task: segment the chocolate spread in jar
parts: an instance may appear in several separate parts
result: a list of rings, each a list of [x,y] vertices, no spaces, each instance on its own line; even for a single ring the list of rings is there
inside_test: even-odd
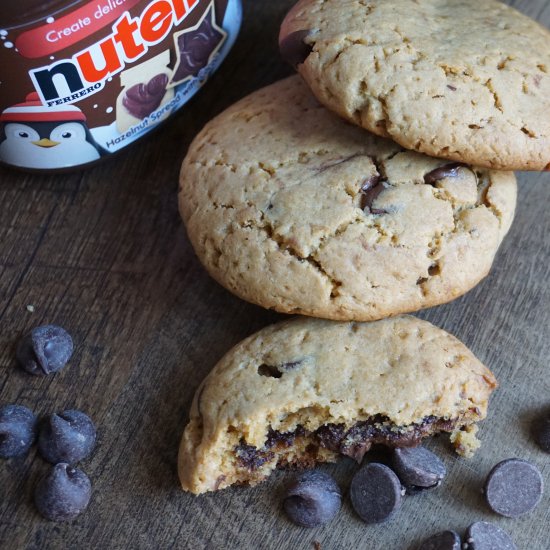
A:
[[[0,66],[2,70],[0,85],[0,162],[22,168],[52,170],[87,165],[122,149],[148,132],[184,105],[200,88],[221,63],[233,45],[241,23],[241,0],[121,0],[53,1],[21,0],[5,3],[0,11]]]

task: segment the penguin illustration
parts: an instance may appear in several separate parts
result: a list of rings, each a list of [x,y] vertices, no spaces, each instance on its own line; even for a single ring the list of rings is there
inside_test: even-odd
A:
[[[84,113],[73,105],[47,107],[41,102],[37,93],[33,92],[27,95],[25,103],[16,104],[4,110],[0,116],[0,161],[23,168],[44,169],[66,168],[91,162],[100,158],[101,150],[88,129]]]

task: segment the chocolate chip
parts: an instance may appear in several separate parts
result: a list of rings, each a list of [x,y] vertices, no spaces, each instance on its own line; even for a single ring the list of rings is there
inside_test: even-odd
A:
[[[294,432],[281,432],[274,430],[270,427],[267,435],[266,442],[264,446],[266,449],[270,449],[276,446],[286,448],[290,447],[294,442],[297,435],[297,430]]]
[[[129,88],[126,92],[122,100],[123,105],[132,116],[141,120],[146,118],[158,108],[166,92],[166,87],[168,83],[168,76],[164,73],[160,73],[146,83],[139,83]]]
[[[515,518],[532,511],[540,502],[543,491],[543,480],[539,469],[533,464],[525,460],[517,459],[509,459],[501,462],[495,466],[489,474],[484,489],[487,502],[490,508],[495,512],[506,517]]]
[[[285,61],[294,67],[304,63],[313,50],[313,46],[308,44],[303,40],[310,34],[311,30],[300,30],[291,33],[281,38],[279,42],[279,47],[281,55]]]
[[[326,448],[335,452],[338,452],[340,447],[340,443],[346,432],[344,424],[328,424],[323,426],[322,426],[315,431],[315,436],[321,447]]]
[[[365,180],[361,188],[361,192],[366,193],[371,189],[378,185],[380,183],[381,177],[379,174],[374,174]]]
[[[40,513],[47,519],[53,521],[66,521],[74,518],[87,508],[91,495],[91,482],[85,473],[77,469],[71,468],[67,463],[61,463],[54,466],[47,476],[38,483],[35,493],[35,503]]]
[[[396,473],[409,492],[415,492],[419,487],[420,489],[438,487],[446,474],[446,468],[442,461],[432,452],[422,447],[417,447],[413,448],[398,448],[394,450],[393,457],[393,465]]]
[[[459,535],[453,531],[443,531],[425,540],[417,550],[461,550],[461,541]]]
[[[271,452],[259,450],[254,446],[246,444],[245,440],[243,438],[238,446],[235,447],[235,452],[238,462],[241,467],[252,471],[256,470],[264,464],[274,458],[274,454]]]
[[[361,422],[352,427],[345,435],[341,443],[339,452],[353,459],[360,464],[365,454],[371,449],[372,442],[376,435],[380,433],[380,428],[377,428],[372,421],[368,421],[364,422]]]
[[[34,414],[28,408],[17,405],[8,405],[0,408],[0,458],[8,458],[22,455],[27,453],[35,440],[37,431],[36,426],[37,420]]]
[[[468,166],[463,163],[449,163],[434,170],[426,174],[424,177],[425,184],[432,185],[445,178],[457,177],[459,173],[459,169]]]
[[[17,360],[24,370],[33,375],[45,375],[59,371],[64,367],[70,358],[73,352],[73,342],[71,337],[63,328],[53,325],[46,325],[34,329],[21,340],[16,352],[16,356]]]
[[[535,439],[541,449],[547,453],[550,453],[550,414],[547,414],[542,417],[536,420],[534,427],[534,431]]]
[[[61,462],[73,464],[87,457],[93,450],[96,438],[96,431],[93,423],[89,417],[80,411],[70,410],[58,414],[54,414],[46,420],[39,433],[38,447],[42,457],[53,464]]]
[[[329,475],[323,472],[314,470],[306,472],[297,477],[287,489],[283,504],[285,511],[292,522],[304,527],[314,527],[325,524],[331,520],[339,511],[341,504],[341,492],[335,480]]]
[[[373,208],[372,205],[376,199],[386,188],[382,183],[378,183],[375,187],[371,188],[367,191],[362,193],[361,206],[363,210],[369,209],[370,213],[375,214],[383,214],[388,212],[382,209]]]
[[[495,525],[487,522],[477,522],[469,526],[466,537],[466,548],[470,550],[517,550],[516,546],[507,533]]]
[[[353,508],[362,520],[367,523],[379,523],[387,521],[394,515],[401,505],[402,501],[402,490],[400,481],[394,472],[386,466],[378,463],[370,463],[357,472],[351,481],[350,495]]]
[[[456,87],[451,85],[447,85],[447,88],[451,90],[452,91],[456,91],[457,89]]]

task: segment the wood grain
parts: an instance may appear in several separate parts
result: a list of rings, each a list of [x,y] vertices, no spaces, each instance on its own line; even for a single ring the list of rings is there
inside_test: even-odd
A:
[[[42,414],[73,407],[86,411],[96,422],[100,433],[98,449],[82,466],[93,481],[94,495],[88,512],[69,524],[53,524],[40,519],[32,504],[33,486],[48,467],[33,451],[25,458],[0,463],[0,548],[120,548],[313,549],[315,540],[325,549],[411,550],[425,535],[447,527],[463,532],[471,522],[482,519],[498,523],[512,535],[521,550],[549,550],[550,488],[537,510],[522,520],[507,520],[490,514],[479,493],[484,476],[497,461],[515,455],[537,463],[550,487],[550,460],[532,442],[529,432],[532,419],[550,403],[549,358],[550,354],[550,216],[550,174],[519,174],[520,188],[517,217],[490,276],[464,298],[419,315],[461,338],[497,375],[502,385],[493,399],[490,416],[481,428],[482,449],[472,461],[453,457],[444,438],[431,441],[448,465],[449,477],[441,489],[407,499],[400,514],[389,524],[368,528],[353,514],[347,499],[337,519],[326,527],[308,531],[291,525],[280,512],[280,493],[287,475],[278,473],[256,489],[237,488],[197,498],[179,491],[176,475],[177,447],[195,388],[220,357],[242,338],[282,317],[236,299],[210,279],[195,258],[176,211],[177,171],[192,138],[208,119],[247,93],[291,72],[278,58],[276,42],[278,25],[293,2],[246,0],[245,23],[237,45],[220,71],[183,112],[159,131],[119,157],[86,172],[57,176],[36,176],[0,169],[0,404],[21,403]],[[61,324],[72,332],[77,348],[69,367],[54,377],[30,378],[14,365],[14,345],[29,327],[52,322]],[[510,4],[550,26],[550,0],[518,0]],[[325,468],[346,488],[356,467],[347,461]]]

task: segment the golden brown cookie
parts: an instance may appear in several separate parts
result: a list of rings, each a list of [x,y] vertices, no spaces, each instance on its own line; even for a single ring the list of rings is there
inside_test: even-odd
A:
[[[406,148],[439,157],[502,170],[550,170],[550,31],[507,5],[494,0],[370,0],[363,2],[347,0],[301,0],[289,13],[282,26],[280,40],[282,54],[295,66],[322,103],[343,117],[381,136],[390,137]]]
[[[335,461],[341,454],[360,461],[373,443],[394,447],[416,445],[425,437],[440,432],[453,432],[458,452],[467,455],[475,447],[474,424],[486,416],[489,398],[496,385],[495,378],[459,340],[429,323],[410,316],[403,316],[370,323],[348,323],[299,318],[266,328],[237,345],[215,367],[197,390],[180,447],[178,467],[182,488],[197,494],[223,488],[236,483],[255,484],[265,479],[277,466],[311,466],[318,462]]]
[[[448,302],[474,287],[490,270],[495,254],[512,221],[517,197],[514,173],[490,171],[465,165],[452,164],[410,151],[345,122],[320,105],[297,75],[249,95],[209,123],[194,141],[181,169],[180,209],[196,253],[214,279],[245,300],[279,311],[340,320],[372,320]]]

